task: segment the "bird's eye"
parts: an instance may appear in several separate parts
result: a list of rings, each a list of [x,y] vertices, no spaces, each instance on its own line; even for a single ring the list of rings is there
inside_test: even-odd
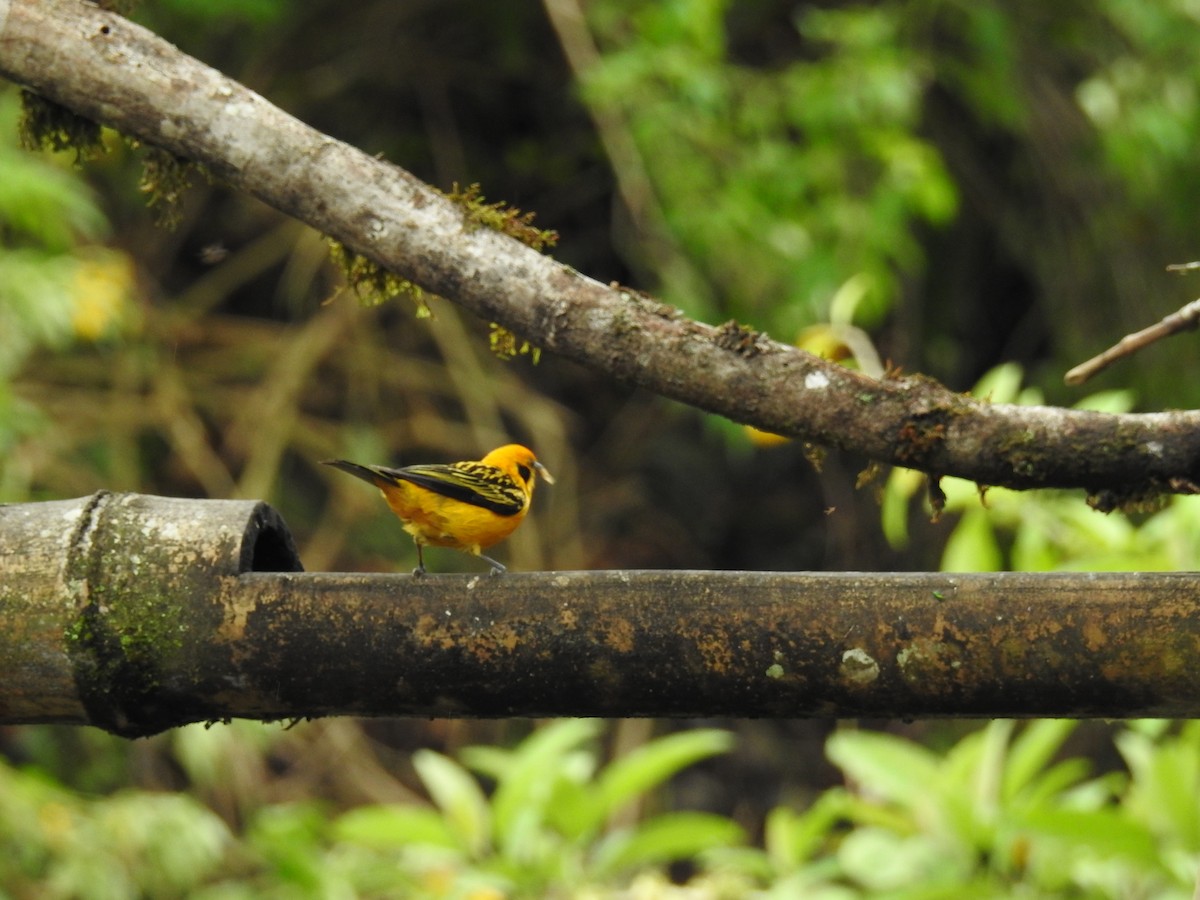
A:
[[[526,482],[530,480],[532,473],[530,467],[523,465],[517,465],[517,471],[522,480]]]

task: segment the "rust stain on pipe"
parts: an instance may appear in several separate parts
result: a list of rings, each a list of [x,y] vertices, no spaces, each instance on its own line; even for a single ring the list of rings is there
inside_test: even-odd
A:
[[[286,529],[273,511],[261,504],[106,495],[59,503],[0,507],[0,610],[11,627],[0,630],[0,654],[7,676],[0,688],[0,722],[51,721],[91,724],[132,736],[204,719],[321,716],[763,716],[767,717],[1080,716],[1200,716],[1200,591],[1193,573],[1089,573],[956,575],[911,573],[565,572],[481,577],[300,573]],[[87,509],[95,510],[84,540],[74,538]]]
[[[246,640],[268,647],[261,629],[269,630],[274,649],[253,667],[288,671],[268,705],[291,710],[310,700],[310,709],[368,715],[839,716],[1180,715],[1200,711],[1200,677],[1186,661],[1200,651],[1200,598],[1187,575],[1060,575],[784,574],[701,572],[582,572],[497,578],[311,575],[243,576],[234,593],[259,592],[258,623],[249,619]],[[382,643],[389,649],[365,662],[361,650]],[[349,606],[362,613],[349,624],[343,616]],[[287,660],[306,660],[305,672],[287,666]],[[363,670],[377,676],[362,684]]]

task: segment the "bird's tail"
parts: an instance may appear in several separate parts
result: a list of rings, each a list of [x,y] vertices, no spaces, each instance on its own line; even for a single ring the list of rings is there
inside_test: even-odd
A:
[[[345,460],[334,459],[321,461],[322,464],[329,465],[377,486],[384,484],[394,484],[396,479],[387,477],[379,467],[367,466]]]

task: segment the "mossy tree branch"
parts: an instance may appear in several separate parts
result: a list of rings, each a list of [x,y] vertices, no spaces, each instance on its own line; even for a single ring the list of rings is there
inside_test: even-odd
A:
[[[922,377],[873,380],[769,339],[732,322],[719,327],[698,323],[640,294],[597,282],[474,220],[463,207],[404,171],[309,128],[261,97],[116,14],[70,0],[0,0],[0,73],[84,116],[203,165],[207,171],[334,238],[429,293],[441,295],[543,348],[617,379],[759,428],[862,454],[872,459],[990,485],[1083,488],[1102,509],[1163,492],[1195,492],[1200,481],[1200,412],[1127,415],[993,404],[966,398]]]

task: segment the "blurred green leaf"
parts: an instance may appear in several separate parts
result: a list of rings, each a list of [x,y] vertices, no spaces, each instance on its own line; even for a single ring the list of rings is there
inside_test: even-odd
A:
[[[937,893],[916,894],[916,896],[939,896],[952,883],[958,891],[965,891],[964,883],[971,869],[971,860],[965,853],[958,859],[928,834],[901,835],[886,829],[871,827],[860,827],[848,834],[837,850],[837,859],[847,876],[874,894],[895,891],[905,888],[915,888]]]
[[[594,825],[620,811],[624,806],[662,784],[686,768],[704,759],[731,751],[734,737],[728,732],[714,729],[696,729],[677,732],[644,744],[622,757],[613,760],[599,775],[596,786],[599,802],[594,813],[598,818]]]
[[[1004,363],[991,369],[978,380],[971,391],[972,396],[992,403],[1001,404],[1017,403],[1025,373],[1023,367],[1016,363]]]
[[[482,855],[491,838],[491,811],[487,800],[474,777],[458,763],[430,750],[422,749],[413,753],[412,762],[421,780],[445,818],[446,823],[457,837],[463,850],[473,856]]]
[[[619,831],[601,839],[595,850],[593,870],[603,878],[619,871],[650,865],[662,865],[674,860],[692,858],[709,849],[739,844],[746,838],[742,829],[728,818],[712,814],[693,812],[680,812],[660,815],[640,823],[632,829]]]
[[[845,817],[846,808],[845,795],[840,789],[834,788],[822,792],[809,808],[800,813],[783,806],[777,807],[768,814],[764,826],[764,845],[769,858],[779,871],[791,872],[812,858],[825,841],[829,840],[838,825]]]
[[[930,799],[929,787],[937,782],[940,761],[936,755],[919,745],[890,736],[866,731],[839,730],[828,738],[826,750],[829,759],[849,776],[860,789],[897,803],[911,810],[925,806]]]
[[[40,774],[15,771],[0,763],[0,885],[25,896],[78,897],[86,900],[140,896],[179,896],[220,871],[233,840],[228,828],[215,814],[188,795],[125,791],[100,799],[84,798],[63,790]]]
[[[97,200],[78,176],[50,165],[37,156],[12,151],[0,154],[0,221],[6,225],[12,238],[22,239],[26,246],[35,246],[52,253],[66,253],[82,240],[100,238],[107,229],[107,223],[97,205]]]
[[[428,808],[393,804],[359,807],[346,812],[333,822],[332,835],[337,840],[380,849],[397,849],[415,845],[431,845],[453,850],[463,850],[462,836],[444,814]]]
[[[8,137],[0,143],[0,223],[3,227],[0,246],[36,248],[51,254],[65,254],[81,242],[99,239],[107,234],[108,224],[96,196],[81,175],[68,161],[69,152],[55,156],[27,151],[17,147],[15,138],[21,106],[18,91],[10,87],[0,90],[0,133]]]
[[[577,746],[596,737],[600,726],[595,720],[569,719],[554,722],[535,731],[511,752],[501,767],[491,773],[498,781],[491,803],[494,835],[497,845],[520,857],[526,841],[533,841],[546,816],[546,807],[555,790],[555,774],[561,772],[562,762]],[[460,756],[465,764],[473,767],[475,754],[472,748],[465,748]],[[480,758],[494,764],[499,760],[495,755],[484,753]]]
[[[839,287],[857,276],[870,286],[857,310],[863,323],[877,322],[899,293],[899,273],[919,270],[924,260],[915,232],[919,222],[946,223],[957,209],[957,189],[935,147],[917,132],[921,96],[933,70],[900,36],[905,18],[897,6],[821,9],[806,7],[795,19],[793,36],[807,51],[780,65],[759,68],[732,60],[728,46],[728,2],[642,5],[625,17],[612,12],[625,5],[617,1],[588,11],[605,50],[600,60],[584,74],[584,96],[595,110],[621,116],[638,145],[678,251],[672,259],[655,260],[667,300],[702,318],[732,315],[787,335],[826,317]],[[675,24],[685,8],[687,25]]]
[[[1011,802],[1024,792],[1033,790],[1035,781],[1044,776],[1051,761],[1077,726],[1076,722],[1066,719],[1045,719],[1031,721],[1020,730],[1012,741],[1003,772],[1002,796],[1006,802]]]
[[[285,884],[309,891],[319,892],[323,887],[325,866],[322,851],[327,825],[326,812],[317,802],[305,803],[289,803],[267,806],[258,811],[249,826],[247,833],[248,844],[267,866],[273,877]]]
[[[1200,723],[1191,721],[1184,724],[1178,734],[1160,738],[1157,742],[1145,735],[1127,730],[1117,735],[1115,741],[1130,770],[1131,781],[1125,801],[1129,813],[1156,833],[1188,853],[1200,856],[1200,805],[1195,801],[1200,795]]]
[[[1003,555],[990,517],[984,508],[976,507],[965,512],[945,545],[939,570],[946,572],[982,572],[999,571],[1003,569]]]
[[[1135,398],[1133,392],[1126,389],[1115,389],[1091,394],[1073,405],[1075,409],[1088,410],[1117,414],[1131,412],[1135,407]]]
[[[77,270],[77,261],[69,255],[53,255],[37,250],[4,250],[0,247],[0,330],[6,337],[0,349],[0,378],[10,377],[33,349],[40,346],[61,347],[71,338],[73,301],[72,282]]]
[[[1113,810],[1097,810],[1081,811],[1043,807],[1023,814],[1019,821],[1021,826],[1041,838],[1052,840],[1066,852],[1082,854],[1099,858],[1118,857],[1141,866],[1154,867],[1159,861],[1154,837],[1148,829]]]

